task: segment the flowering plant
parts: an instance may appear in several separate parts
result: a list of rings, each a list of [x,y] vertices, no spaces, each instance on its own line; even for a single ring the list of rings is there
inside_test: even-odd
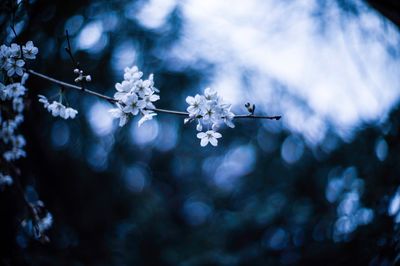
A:
[[[248,114],[236,115],[231,111],[231,104],[225,102],[216,90],[207,87],[202,95],[189,96],[185,99],[188,105],[186,112],[157,108],[156,103],[160,98],[160,92],[155,86],[154,75],[150,74],[147,79],[143,78],[143,74],[137,66],[125,68],[122,81],[115,84],[116,91],[112,98],[87,88],[92,79],[91,75],[86,74],[74,58],[71,47],[68,32],[66,30],[67,45],[65,49],[74,64],[73,72],[76,76],[74,80],[75,84],[64,82],[28,68],[28,61],[36,59],[39,50],[30,39],[24,45],[14,42],[9,45],[4,44],[0,45],[0,68],[3,78],[0,84],[0,139],[3,149],[1,155],[4,160],[0,160],[2,167],[0,171],[0,189],[16,184],[19,192],[24,193],[21,188],[20,171],[14,164],[15,161],[27,155],[24,149],[26,142],[24,137],[19,131],[19,127],[24,120],[24,111],[26,107],[26,82],[30,74],[62,86],[59,93],[51,98],[44,95],[38,95],[38,100],[52,116],[64,119],[75,119],[78,115],[78,111],[69,105],[66,96],[66,88],[75,89],[108,101],[115,106],[108,111],[114,118],[119,119],[119,126],[124,127],[133,116],[141,116],[138,122],[139,127],[145,122],[153,119],[160,113],[184,116],[184,124],[192,122],[196,123],[197,136],[200,140],[200,145],[203,147],[208,145],[217,146],[222,135],[219,131],[223,125],[234,128],[234,119],[241,118],[251,118],[279,120],[281,116],[254,116],[254,105],[246,103]],[[22,195],[24,202],[29,210],[29,215],[22,220],[21,225],[23,231],[31,237],[43,241],[49,241],[46,232],[51,226],[53,219],[51,213],[46,210],[42,200],[28,200],[26,196]],[[11,27],[12,33],[17,37],[14,18],[19,5],[12,7],[13,12]]]

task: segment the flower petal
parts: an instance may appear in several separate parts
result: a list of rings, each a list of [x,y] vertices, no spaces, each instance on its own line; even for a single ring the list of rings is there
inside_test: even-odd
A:
[[[220,133],[216,132],[214,132],[213,135],[214,138],[221,138],[222,136]]]
[[[203,147],[204,147],[208,144],[209,140],[208,138],[204,137],[205,138],[201,138],[200,146],[201,145]]]
[[[189,105],[193,105],[195,101],[195,98],[191,97],[193,96],[188,96],[187,98],[186,96],[186,101]]]
[[[216,138],[212,137],[210,138],[209,139],[209,143],[210,141],[211,145],[216,146],[218,145],[218,140]]]
[[[200,139],[201,137],[201,139],[206,137],[207,135],[207,134],[203,132],[199,132],[197,135],[197,139],[198,137]]]

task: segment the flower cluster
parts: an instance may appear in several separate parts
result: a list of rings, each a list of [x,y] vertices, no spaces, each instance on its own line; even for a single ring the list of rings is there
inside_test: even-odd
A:
[[[24,102],[23,98],[26,92],[25,84],[29,76],[24,70],[25,60],[28,59],[35,59],[38,52],[38,48],[34,46],[32,41],[28,41],[25,45],[20,45],[13,43],[9,46],[3,44],[0,47],[0,69],[4,71],[4,80],[9,83],[0,83],[0,98],[1,102],[0,115],[0,138],[5,145],[6,149],[1,156],[9,163],[27,155],[23,149],[26,143],[24,137],[17,133],[18,126],[22,123],[23,119]]]
[[[10,162],[26,156],[26,153],[23,149],[26,143],[23,136],[17,133],[18,126],[21,124],[24,118],[23,115],[24,105],[23,96],[25,95],[26,89],[24,85],[28,77],[28,74],[24,73],[21,79],[21,82],[16,82],[6,85],[0,83],[0,99],[2,102],[2,107],[0,115],[0,138],[7,148],[2,155],[6,161]],[[8,103],[10,108],[6,108]]]
[[[34,46],[32,41],[28,41],[25,45],[20,45],[13,43],[9,46],[3,44],[0,47],[0,68],[2,79],[4,83],[0,83],[0,141],[0,145],[3,158],[0,161],[0,166],[3,169],[14,169],[16,166],[10,167],[16,160],[26,156],[24,148],[26,144],[24,136],[18,133],[18,128],[24,119],[23,111],[25,106],[24,99],[27,90],[25,84],[29,76],[25,71],[24,67],[27,59],[35,59],[38,52],[38,48]],[[44,232],[52,225],[52,216],[48,211],[44,216],[39,214],[39,208],[44,214],[44,204],[39,200],[36,204],[29,203],[31,217],[24,220],[21,224],[22,227],[29,227],[34,228],[34,237],[41,240],[46,239]],[[0,171],[0,189],[13,184],[15,176],[7,171],[6,173]],[[74,117],[76,113],[68,109],[52,106],[48,103],[48,109],[55,113],[57,109],[61,116],[68,117]]]
[[[222,135],[216,131],[224,124],[231,128],[234,128],[233,120],[235,115],[231,110],[231,104],[225,103],[215,90],[210,88],[206,88],[203,95],[196,94],[194,97],[190,96],[186,97],[186,102],[190,105],[187,109],[190,117],[185,119],[185,123],[197,120],[196,130],[201,132],[196,135],[201,140],[199,144],[203,147],[208,145],[208,143],[214,146],[218,146],[218,141],[217,139],[222,137]],[[203,132],[203,128],[207,128],[207,132]]]
[[[155,108],[154,103],[161,98],[156,93],[160,92],[154,86],[153,74],[150,75],[148,79],[144,80],[142,79],[143,73],[139,71],[138,67],[134,66],[131,68],[125,68],[124,79],[121,83],[117,83],[115,86],[117,92],[113,95],[116,102],[116,108],[110,110],[110,112],[114,118],[119,118],[119,126],[124,126],[128,121],[130,117],[138,115],[140,113],[142,116],[138,123],[139,127],[146,121],[151,120],[156,114],[154,110]]]
[[[5,70],[8,76],[11,77],[15,75],[21,76],[25,73],[23,68],[25,63],[24,59],[35,59],[38,52],[38,48],[34,46],[32,41],[28,41],[25,45],[22,46],[15,43],[13,43],[9,46],[4,45],[4,44],[0,46],[0,68]]]
[[[68,119],[70,118],[73,119],[75,118],[78,112],[78,111],[70,107],[67,107],[60,102],[54,101],[51,104],[45,96],[41,95],[38,95],[39,99],[39,102],[43,103],[45,109],[46,109],[55,117],[60,116],[61,118]]]

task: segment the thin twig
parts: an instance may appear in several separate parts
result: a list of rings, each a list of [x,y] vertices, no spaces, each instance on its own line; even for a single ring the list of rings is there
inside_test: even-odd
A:
[[[247,115],[235,115],[235,118],[246,118],[263,119],[276,120],[280,120],[282,116],[262,116],[249,114]]]
[[[72,88],[98,97],[106,100],[110,102],[111,103],[116,103],[119,101],[113,98],[96,92],[88,89],[82,89],[81,87],[61,81],[43,74],[42,74],[30,69],[25,70],[33,75],[47,80],[65,87]],[[261,116],[250,114],[246,114],[242,115],[235,115],[234,119],[235,118],[242,118],[257,119],[261,119],[278,120],[282,117],[280,116]],[[189,116],[189,113],[187,112],[178,111],[165,109],[156,108],[154,109],[150,109],[157,112],[177,115],[184,116]]]
[[[64,82],[48,76],[37,72],[33,70],[29,69],[26,70],[26,71],[33,75],[47,80],[65,87],[72,88],[98,97],[106,100],[112,103],[118,102],[115,99],[107,96],[88,89],[81,89],[83,88],[72,84],[71,84]]]
[[[71,46],[70,41],[68,30],[66,30],[66,37],[67,43],[67,47],[65,47],[66,52],[67,52],[70,57],[72,62],[75,66],[77,68],[79,68],[79,62],[78,62],[74,59]]]
[[[66,52],[67,52],[70,57],[72,62],[75,66],[75,68],[79,70],[80,72],[80,63],[77,61],[75,59],[73,55],[72,49],[70,41],[70,39],[69,34],[67,29],[66,31],[67,47],[65,47]],[[82,89],[83,91],[87,89],[86,88],[83,80],[80,80],[81,89]]]

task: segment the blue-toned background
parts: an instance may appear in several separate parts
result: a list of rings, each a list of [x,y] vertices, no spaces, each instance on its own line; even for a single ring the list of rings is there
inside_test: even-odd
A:
[[[200,147],[194,124],[184,125],[182,117],[161,114],[138,129],[136,118],[121,129],[107,112],[112,106],[103,100],[74,91],[67,91],[68,103],[79,111],[77,119],[67,121],[51,117],[36,100],[37,94],[56,95],[60,87],[31,76],[28,82],[30,105],[23,128],[27,141],[28,158],[21,163],[28,194],[39,195],[53,215],[55,223],[49,233],[51,243],[43,245],[23,237],[18,229],[18,202],[12,192],[1,193],[1,218],[6,224],[1,233],[3,263],[41,265],[348,265],[388,265],[396,261],[398,234],[395,220],[388,215],[388,206],[399,185],[399,160],[400,28],[364,1],[287,1],[277,0],[217,1],[213,0],[83,1],[31,1],[16,27],[21,41],[32,40],[39,49],[39,56],[31,68],[68,82],[74,82],[73,66],[64,49],[66,42],[64,32],[68,29],[76,57],[84,70],[92,76],[91,89],[112,96],[115,83],[122,80],[124,67],[136,65],[147,75],[153,73],[161,98],[156,107],[180,110],[186,110],[185,98],[212,87],[231,103],[236,114],[246,113],[245,102],[256,103],[256,114],[283,115],[281,121],[237,120],[235,129],[224,128],[218,147]],[[9,17],[4,12],[1,23]]]

